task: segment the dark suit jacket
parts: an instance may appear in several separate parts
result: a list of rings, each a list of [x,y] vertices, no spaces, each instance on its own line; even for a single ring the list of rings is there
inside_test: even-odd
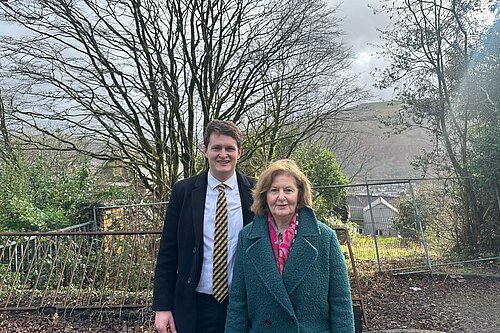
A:
[[[173,187],[165,218],[156,267],[155,274],[152,309],[156,311],[168,310],[173,312],[175,322],[178,333],[195,333],[196,316],[195,291],[200,278],[203,258],[203,236],[204,208],[206,195],[208,170],[197,175],[177,182]],[[251,190],[255,183],[254,179],[247,177],[236,170],[238,184],[242,207],[243,222],[245,226],[253,220],[253,213],[249,210],[252,202]]]

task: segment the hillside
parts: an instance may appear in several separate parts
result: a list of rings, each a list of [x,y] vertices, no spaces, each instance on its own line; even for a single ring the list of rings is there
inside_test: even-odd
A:
[[[400,103],[389,104],[385,102],[376,102],[361,105],[355,109],[344,112],[342,117],[343,121],[342,129],[332,146],[337,157],[347,175],[354,181],[364,181],[365,175],[369,179],[394,178],[420,177],[419,172],[413,169],[410,162],[424,150],[430,150],[432,146],[431,138],[421,129],[413,129],[401,134],[388,134],[389,129],[381,123],[380,119],[396,113],[400,107]]]

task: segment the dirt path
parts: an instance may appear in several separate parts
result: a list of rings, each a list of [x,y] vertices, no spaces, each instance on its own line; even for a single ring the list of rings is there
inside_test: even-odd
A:
[[[462,319],[460,323],[462,327],[462,331],[456,330],[456,332],[479,333],[496,333],[500,332],[500,280],[486,288],[475,291],[470,291],[463,293],[458,290],[458,292],[451,293],[445,297],[443,306],[447,306],[449,310],[461,314]]]
[[[367,310],[370,330],[409,328],[435,330],[446,332],[481,333],[500,333],[500,279],[480,277],[454,278],[447,276],[431,276],[395,277],[386,275],[374,277],[370,287],[365,284]]]

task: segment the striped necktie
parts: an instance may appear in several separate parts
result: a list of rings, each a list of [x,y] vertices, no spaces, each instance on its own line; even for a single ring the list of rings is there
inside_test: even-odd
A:
[[[228,277],[227,254],[228,232],[228,220],[227,201],[225,191],[225,184],[222,183],[217,186],[219,191],[217,199],[216,210],[214,240],[213,267],[213,282],[212,293],[214,298],[219,302],[223,302],[226,298],[228,294]]]

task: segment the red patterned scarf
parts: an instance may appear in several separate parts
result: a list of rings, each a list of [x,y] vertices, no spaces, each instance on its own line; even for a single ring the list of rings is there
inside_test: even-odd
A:
[[[281,276],[282,275],[285,264],[290,252],[292,246],[294,242],[297,231],[298,223],[298,212],[295,213],[288,227],[283,234],[280,234],[277,228],[273,218],[270,212],[268,212],[268,227],[272,248],[274,255]]]

